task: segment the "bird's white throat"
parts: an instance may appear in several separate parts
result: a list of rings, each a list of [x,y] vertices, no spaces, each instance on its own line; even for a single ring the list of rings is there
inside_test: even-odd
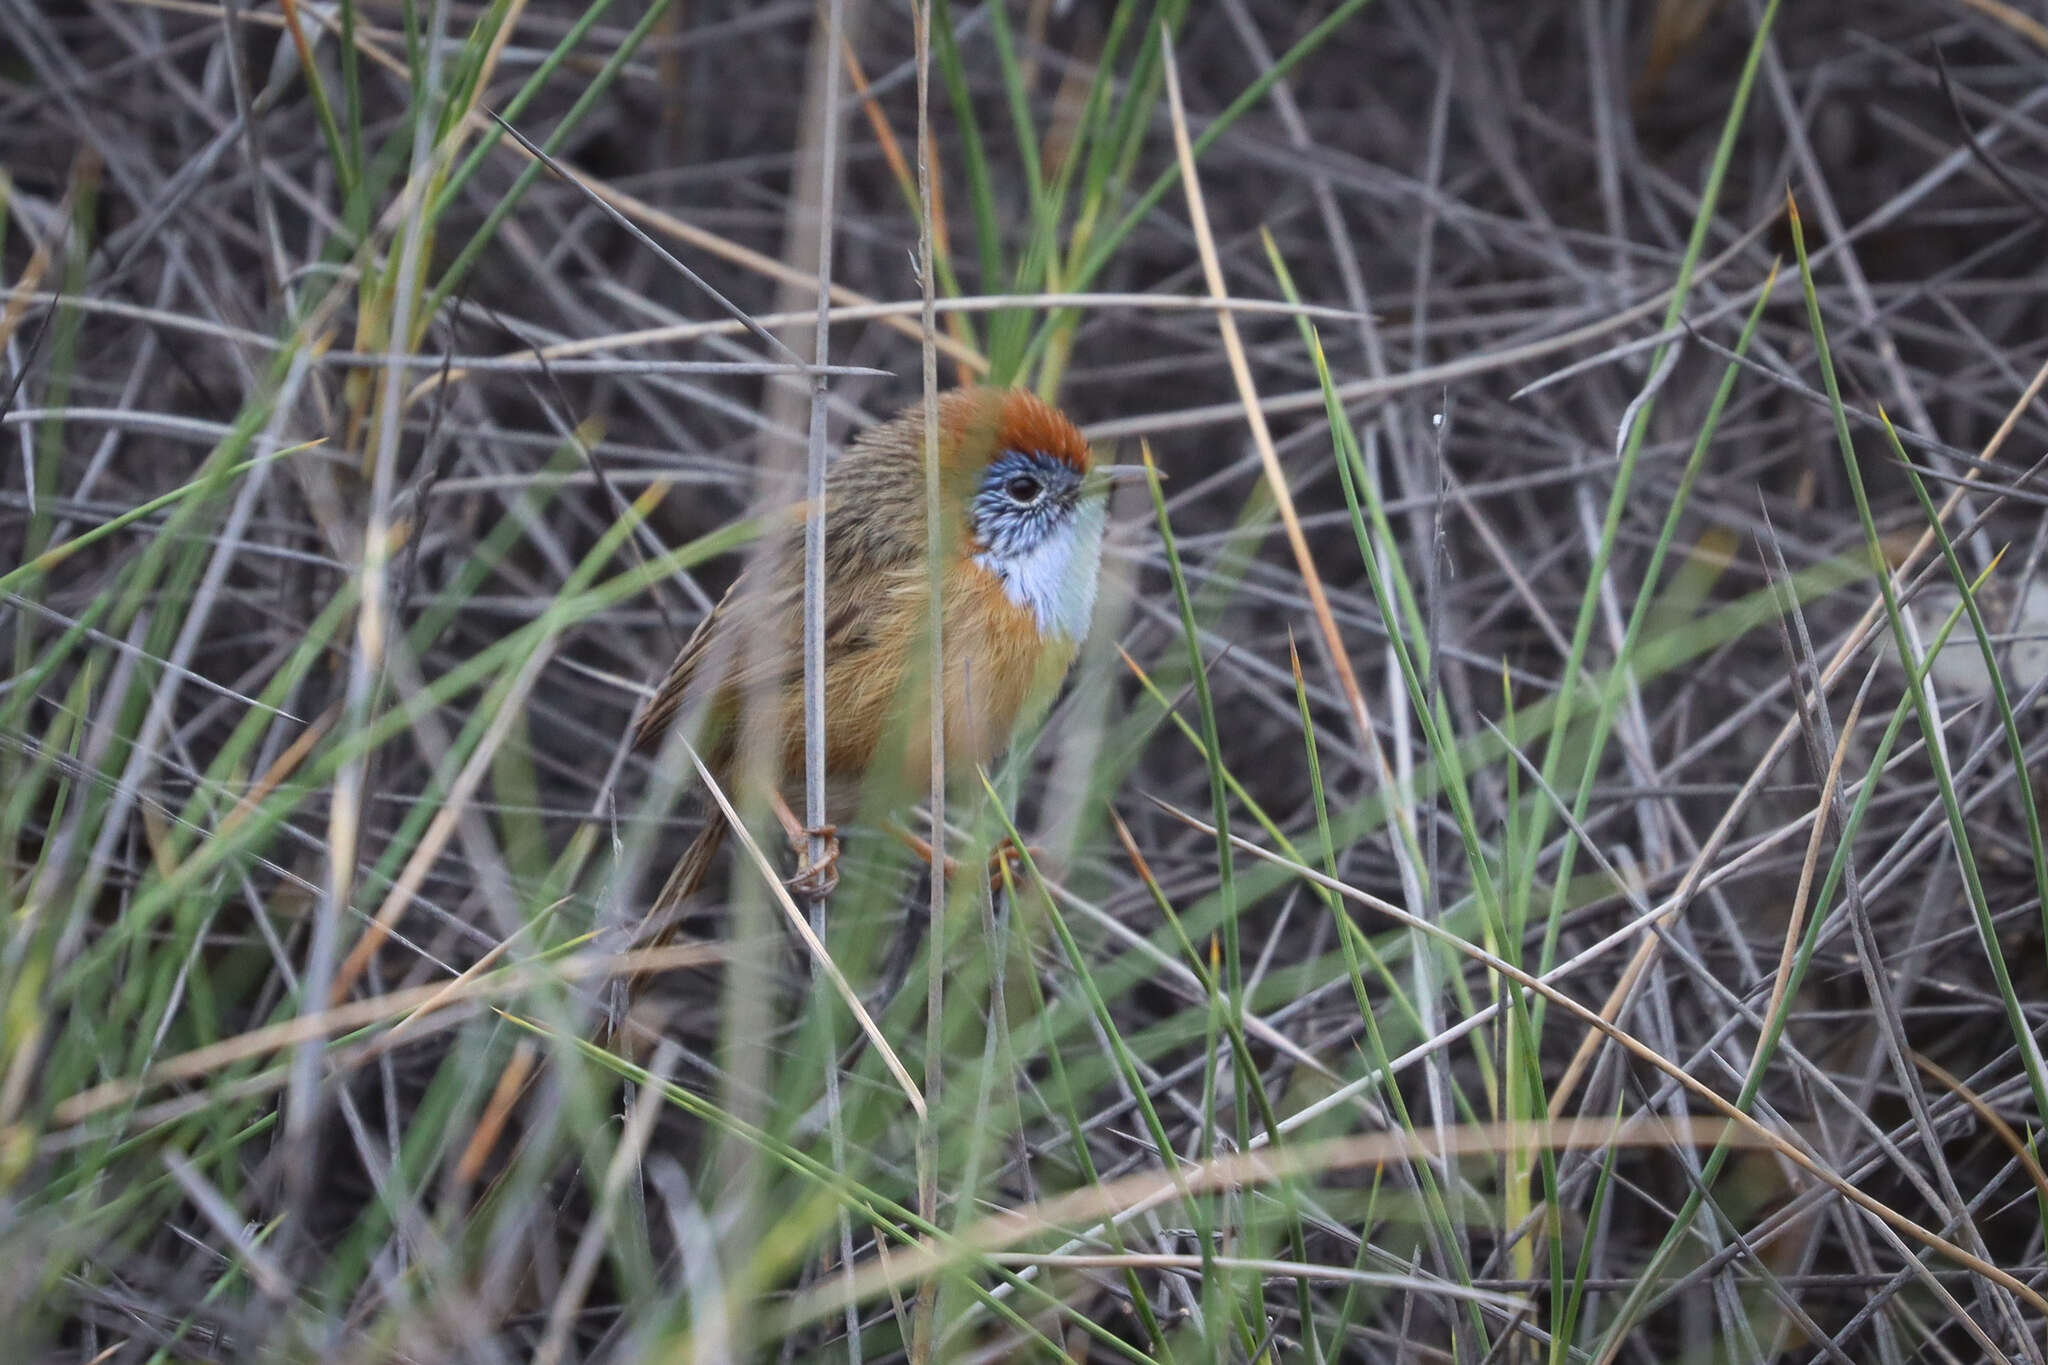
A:
[[[1092,618],[1107,505],[1105,498],[1094,497],[1080,500],[1069,515],[1049,525],[1043,535],[1030,547],[1004,554],[984,550],[975,561],[998,577],[1010,601],[1031,611],[1041,634],[1079,643],[1086,635]]]

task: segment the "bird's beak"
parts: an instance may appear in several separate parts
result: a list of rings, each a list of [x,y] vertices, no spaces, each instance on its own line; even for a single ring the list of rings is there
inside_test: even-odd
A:
[[[1081,487],[1084,496],[1105,496],[1119,486],[1128,485],[1143,485],[1146,481],[1147,469],[1143,464],[1125,464],[1095,466],[1082,480]],[[1161,471],[1158,476],[1164,481],[1166,475]]]

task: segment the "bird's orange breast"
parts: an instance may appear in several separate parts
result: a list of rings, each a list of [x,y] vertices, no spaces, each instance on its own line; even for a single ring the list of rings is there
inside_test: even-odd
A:
[[[912,800],[929,785],[931,754],[923,603],[927,590],[922,567],[868,604],[864,649],[828,657],[826,687],[826,763],[833,778],[835,811],[848,813],[873,794],[887,801]],[[996,576],[964,557],[945,582],[943,629],[946,770],[957,779],[993,762],[1006,751],[1018,725],[1037,719],[1055,696],[1077,650],[1072,642],[1041,636],[1031,611],[1011,601]],[[800,782],[802,769],[801,694],[794,689],[785,701],[785,782]]]

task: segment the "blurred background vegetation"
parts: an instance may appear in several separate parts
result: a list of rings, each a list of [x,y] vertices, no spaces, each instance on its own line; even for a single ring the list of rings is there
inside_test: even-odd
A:
[[[7,0],[0,4],[0,648],[0,1304],[9,1361],[1227,1361],[2042,1361],[2045,1317],[2043,766],[2048,332],[2048,28],[2003,0],[1534,0],[747,0]],[[815,954],[757,864],[729,857],[645,1007],[607,1044],[596,1010],[630,924],[695,826],[694,780],[627,752],[632,713],[804,469],[822,275],[830,300],[823,432],[831,449],[938,381],[1022,384],[1057,398],[1103,448],[1171,475],[1116,505],[1097,630],[1054,716],[952,811],[963,858],[1013,828],[1040,852],[1009,885],[957,881],[934,919],[920,867],[857,830]],[[924,161],[936,325],[923,328]]]

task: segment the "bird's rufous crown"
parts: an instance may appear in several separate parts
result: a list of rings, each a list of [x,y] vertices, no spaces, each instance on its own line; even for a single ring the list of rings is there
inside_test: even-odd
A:
[[[1073,422],[1057,409],[1028,391],[973,388],[956,390],[940,398],[941,426],[947,438],[946,447],[960,465],[979,469],[1005,450],[1044,454],[1060,460],[1085,474],[1093,464],[1089,445]]]

